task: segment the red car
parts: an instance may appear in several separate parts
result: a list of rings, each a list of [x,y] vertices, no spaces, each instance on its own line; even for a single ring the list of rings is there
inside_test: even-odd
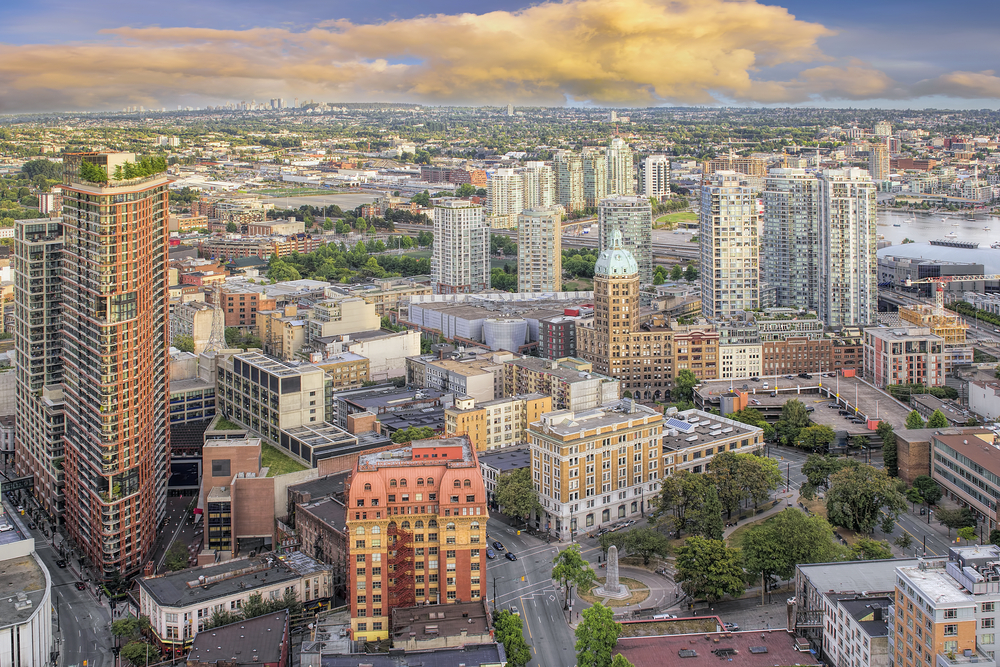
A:
[[[85,582],[80,581],[76,581],[78,582],[75,582],[75,587],[79,590],[81,591],[86,590],[87,586]]]

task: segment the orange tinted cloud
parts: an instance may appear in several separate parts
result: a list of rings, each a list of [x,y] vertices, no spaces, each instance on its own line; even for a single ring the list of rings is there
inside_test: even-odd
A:
[[[481,103],[562,104],[567,99],[605,105],[707,104],[722,101],[750,103],[793,103],[817,99],[867,99],[908,95],[886,75],[856,62],[843,67],[828,63],[816,41],[833,33],[822,25],[798,20],[785,9],[748,0],[565,0],[540,4],[515,12],[497,11],[484,14],[434,15],[367,25],[333,20],[303,31],[269,28],[222,30],[199,28],[121,28],[104,31],[109,41],[85,44],[0,46],[0,110],[100,108],[137,104],[153,107],[179,103],[201,104],[282,96],[334,101],[392,100],[434,103]],[[988,75],[972,75],[946,82],[954,88],[992,89]],[[761,71],[772,66],[803,67],[791,81],[767,81]]]

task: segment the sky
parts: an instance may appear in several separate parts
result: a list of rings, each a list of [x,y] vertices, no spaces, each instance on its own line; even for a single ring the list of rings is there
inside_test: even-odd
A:
[[[998,108],[1000,100],[1000,3],[983,0],[835,0],[786,0],[778,5],[759,0],[565,0],[528,4],[511,0],[365,0],[173,0],[164,3],[147,0],[26,0],[0,3],[0,113],[119,109],[126,106],[172,109],[276,98],[338,102],[388,101],[443,105],[517,105],[627,107],[691,105],[934,108]]]

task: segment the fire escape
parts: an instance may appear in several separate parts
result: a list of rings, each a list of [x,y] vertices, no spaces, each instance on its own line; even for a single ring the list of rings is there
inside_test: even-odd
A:
[[[388,609],[411,606],[415,605],[415,601],[412,538],[411,534],[400,529],[396,523],[392,521],[388,528],[388,560],[389,582]]]

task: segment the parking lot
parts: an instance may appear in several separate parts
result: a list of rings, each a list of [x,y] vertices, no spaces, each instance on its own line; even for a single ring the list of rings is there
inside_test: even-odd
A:
[[[754,379],[708,381],[699,386],[697,391],[706,405],[718,407],[719,397],[732,389],[746,391],[750,394],[751,406],[760,410],[767,416],[773,416],[789,399],[794,398],[814,408],[810,416],[816,423],[828,425],[836,430],[847,430],[851,435],[869,433],[865,425],[852,423],[837,413],[842,409],[858,414],[862,418],[886,420],[896,429],[903,428],[910,409],[878,389],[855,377],[830,376],[810,373],[809,379],[797,376],[765,377]],[[835,401],[843,407],[836,409],[825,407]]]

